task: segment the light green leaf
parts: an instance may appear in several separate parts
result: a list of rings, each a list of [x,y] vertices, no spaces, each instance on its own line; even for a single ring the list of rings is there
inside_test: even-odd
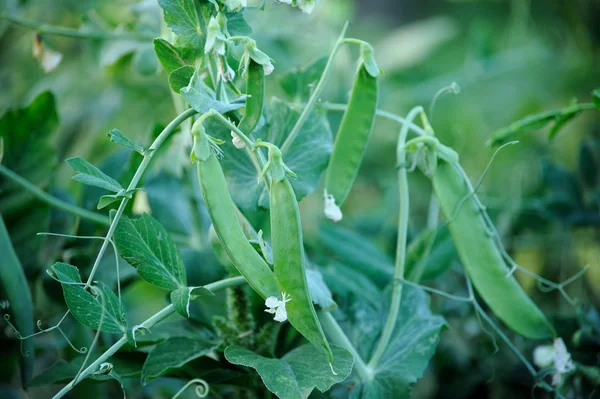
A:
[[[188,66],[193,64],[196,57],[202,55],[196,49],[185,47],[177,47],[163,39],[159,38],[153,40],[155,53],[166,72],[171,73],[175,70],[183,66]]]
[[[306,268],[306,274],[307,282],[311,298],[314,304],[319,306],[323,309],[328,311],[333,309],[337,306],[332,297],[331,292],[325,283],[321,274],[318,270],[314,269],[310,269]]]
[[[133,219],[123,216],[120,220],[114,235],[115,241],[119,254],[128,262],[136,268],[140,277],[152,285],[172,291],[187,286],[185,267],[181,255],[172,239],[164,227],[149,215],[143,214],[139,219]]]
[[[191,66],[182,66],[172,71],[169,75],[169,83],[171,87],[174,92],[178,93],[184,88],[188,86],[195,72],[195,68]]]
[[[328,59],[326,56],[317,59],[305,67],[299,68],[295,68],[283,74],[279,82],[282,89],[290,99],[300,102],[309,98],[313,88],[318,82],[324,69]]]
[[[1,214],[0,215],[0,251],[1,257],[0,278],[0,282],[9,304],[8,312],[10,313],[12,322],[19,332],[21,336],[27,336],[33,334],[33,310],[31,294],[24,271],[12,245],[10,238]],[[34,360],[34,343],[32,339],[22,340],[22,352],[29,354],[23,357],[23,379],[28,382],[33,372]]]
[[[320,177],[326,167],[332,148],[332,134],[325,114],[318,109],[309,115],[298,135],[290,147],[283,151],[283,159],[285,163],[297,176],[297,180],[291,180],[291,184],[299,201],[316,189],[319,183]],[[207,129],[226,142],[221,147],[226,154],[220,161],[225,173],[232,196],[237,205],[244,210],[256,210],[258,206],[269,207],[268,194],[265,186],[262,182],[258,182],[259,173],[249,157],[245,152],[237,149],[232,144],[229,130],[221,128],[213,121],[208,121]],[[275,97],[270,103],[271,124],[267,126],[257,127],[255,131],[258,137],[265,141],[281,146],[292,129],[300,113]]]
[[[156,378],[182,366],[191,361],[207,354],[215,350],[219,342],[196,339],[191,339],[180,337],[175,338],[171,338],[158,344],[149,354],[144,364],[142,371],[142,384],[144,385]]]
[[[146,150],[141,146],[133,142],[123,135],[121,131],[117,129],[112,129],[108,134],[110,141],[137,152],[143,155],[146,153]]]
[[[190,316],[189,309],[190,302],[198,297],[207,296],[214,296],[213,292],[203,287],[182,287],[184,288],[179,288],[171,292],[170,297],[173,305],[178,313],[187,318],[191,317]]]
[[[227,21],[227,30],[230,36],[249,36],[252,32],[251,28],[246,21],[243,16],[243,12],[240,12],[233,13],[226,13]]]
[[[214,93],[212,91],[202,80],[198,71],[195,71],[188,85],[180,90],[181,95],[191,107],[195,109],[198,113],[203,114],[213,109],[219,113],[224,113],[241,108],[245,105],[245,96],[242,96],[234,100],[236,102],[229,103],[225,103],[215,99]]]
[[[206,25],[206,21],[202,11],[202,7],[198,1],[194,0],[159,0],[158,2],[164,13],[164,19],[167,24],[178,37],[178,43],[184,46],[194,47],[199,49],[199,51],[203,51],[205,38]]]
[[[110,191],[117,192],[124,189],[118,182],[84,159],[80,157],[75,157],[66,160],[70,167],[79,173],[72,177],[72,179],[87,185],[103,188]]]
[[[402,296],[401,308],[394,333],[387,349],[381,360],[374,371],[374,376],[372,381],[365,383],[358,382],[352,388],[350,397],[354,399],[375,399],[392,397],[403,398],[410,397],[413,385],[423,374],[437,346],[440,332],[446,323],[443,317],[432,314],[429,308],[429,297],[421,290],[404,285]]]
[[[99,210],[104,208],[109,205],[122,199],[123,198],[121,195],[117,194],[113,194],[109,195],[105,195],[101,197],[98,203],[97,208]]]
[[[96,297],[83,288],[78,269],[74,266],[65,263],[57,262],[51,267],[51,271],[56,278],[61,282],[66,303],[71,313],[77,321],[84,325],[96,330],[112,333],[125,333],[126,329],[126,315],[123,305],[109,287],[102,283],[99,283],[99,289],[102,293]]]
[[[226,359],[231,363],[253,368],[258,372],[267,388],[281,399],[306,399],[315,387],[322,392],[329,390],[333,385],[342,381],[350,374],[354,361],[352,355],[344,349],[332,345],[333,357],[333,368],[337,375],[333,374],[329,366],[326,356],[310,344],[295,349],[279,359],[266,358],[244,348],[236,346],[231,346],[226,349],[225,354]]]

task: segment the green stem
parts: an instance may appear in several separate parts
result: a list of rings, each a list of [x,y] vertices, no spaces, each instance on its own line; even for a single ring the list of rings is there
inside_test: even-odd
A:
[[[99,357],[85,369],[81,372],[79,376],[68,384],[55,395],[52,399],[57,399],[61,398],[71,390],[77,384],[96,371],[100,365],[105,362],[128,342],[125,336],[121,338]],[[175,310],[172,304],[171,304],[161,310],[140,324],[148,330],[171,315],[175,313]],[[240,276],[221,280],[204,286],[211,291],[215,292],[226,288],[241,285],[245,283],[245,279]]]
[[[109,225],[110,223],[108,217],[88,210],[69,203],[53,196],[49,194],[22,177],[3,165],[0,165],[0,174],[3,175],[24,188],[40,200],[52,206],[91,221],[104,225]]]
[[[366,382],[373,379],[373,370],[368,367],[355,348],[345,334],[331,313],[326,311],[320,311],[319,316],[322,327],[329,337],[335,344],[344,348],[350,352],[354,359],[354,369],[357,373],[362,381]]]
[[[188,109],[176,117],[172,122],[167,125],[150,146],[148,151],[138,168],[126,191],[131,191],[135,189],[156,151],[173,131],[184,121],[193,115],[197,113],[194,109]],[[106,250],[121,217],[129,200],[127,197],[124,197],[121,202],[107,233],[106,238],[101,247],[93,266],[87,281],[85,287],[89,287],[92,281],[100,261]]]
[[[50,25],[30,20],[22,19],[6,15],[0,15],[0,20],[5,20],[13,24],[34,30],[40,34],[44,34],[55,35],[74,38],[79,38],[103,40],[126,40],[149,41],[153,39],[155,35],[143,33],[138,33],[128,32],[124,33],[114,32],[87,32],[76,29]]]
[[[376,111],[376,115],[383,118],[394,121],[398,123],[403,125],[408,124],[411,130],[415,133],[419,135],[425,135],[425,131],[420,127],[415,124],[409,122],[404,118],[400,116],[393,113],[378,109]],[[347,104],[331,103],[323,103],[319,105],[319,106],[326,110],[330,111],[334,111],[345,112],[348,108]]]
[[[410,125],[407,123],[402,126],[399,136],[397,148],[398,175],[400,203],[395,268],[393,278],[393,290],[389,313],[378,344],[368,364],[369,369],[374,370],[386,351],[396,325],[398,315],[400,310],[404,275],[408,226],[409,208],[409,194],[406,163],[406,156],[405,145]],[[406,118],[410,122],[419,114],[423,115],[424,111],[422,107],[419,106],[412,109]]]
[[[339,37],[334,46],[319,81],[296,123],[281,147],[281,152],[284,153],[292,144],[310,113],[316,104],[323,89],[333,65],[333,63],[338,52],[344,44],[344,37],[348,26],[348,22],[346,22]]]

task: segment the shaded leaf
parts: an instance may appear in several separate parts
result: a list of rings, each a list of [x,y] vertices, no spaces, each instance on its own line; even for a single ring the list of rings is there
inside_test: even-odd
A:
[[[304,345],[291,351],[280,359],[265,358],[247,349],[237,346],[230,346],[225,351],[225,357],[231,363],[254,368],[259,374],[266,387],[281,399],[306,399],[315,387],[322,392],[329,390],[331,386],[344,380],[351,372],[354,360],[351,354],[343,348],[332,346],[333,356],[333,368],[338,375],[333,374],[329,366],[326,356],[312,345]]]
[[[157,38],[153,40],[154,50],[161,64],[167,73],[171,73],[175,70],[183,66],[187,66],[192,65],[197,56],[202,55],[192,48],[182,47],[177,47],[162,38]]]
[[[373,307],[379,307],[382,302],[382,294],[377,286],[367,277],[361,273],[349,267],[337,262],[331,262],[327,268],[323,270],[323,276],[325,281],[332,290],[338,295],[346,297],[350,294],[361,297],[370,303]]]
[[[119,253],[126,261],[136,268],[140,277],[152,285],[169,290],[185,287],[187,283],[185,267],[181,255],[170,236],[164,227],[148,214],[143,214],[139,219],[133,219],[123,216],[120,220],[114,235],[115,242]]]
[[[331,310],[337,306],[332,297],[331,292],[325,283],[321,274],[318,270],[314,269],[310,269],[306,268],[306,277],[309,290],[312,301],[314,304],[319,306],[325,310]]]
[[[193,360],[206,355],[216,349],[219,344],[215,342],[196,339],[192,339],[177,337],[179,338],[171,338],[158,344],[150,353],[145,362],[142,371],[142,384],[144,385],[156,378],[182,366]]]
[[[51,267],[51,271],[55,277],[59,280],[62,286],[66,304],[74,318],[82,324],[96,330],[112,333],[125,333],[126,329],[126,316],[124,307],[112,290],[103,283],[99,283],[99,289],[101,293],[96,297],[83,288],[78,269],[74,266],[65,263],[57,262]]]
[[[74,157],[66,160],[70,167],[79,173],[71,178],[84,184],[106,189],[110,191],[117,192],[124,189],[118,182],[84,159],[80,157]]]
[[[245,105],[245,96],[242,96],[237,99],[237,102],[227,103],[222,102],[216,99],[212,91],[202,80],[198,71],[195,71],[188,85],[180,90],[182,96],[191,107],[195,109],[198,113],[203,114],[213,109],[219,113],[224,113],[241,108]]]
[[[110,141],[137,152],[144,156],[146,151],[143,147],[133,142],[123,135],[121,131],[117,129],[112,129],[108,134]]]
[[[226,13],[227,21],[227,30],[230,36],[249,36],[252,32],[251,28],[246,21],[243,16],[243,12],[237,12],[235,13]]]
[[[328,59],[326,56],[317,59],[305,67],[301,67],[295,68],[288,72],[284,73],[280,80],[280,86],[288,97],[293,100],[300,101],[308,99],[314,87],[318,83]]]
[[[171,292],[170,297],[173,305],[178,313],[187,318],[191,317],[190,316],[189,307],[192,300],[198,297],[207,296],[214,296],[213,292],[203,287],[182,287],[184,288],[179,288]]]
[[[190,83],[190,81],[193,76],[195,72],[195,68],[191,66],[182,66],[172,71],[169,75],[169,83],[171,87],[174,92],[179,93],[183,88],[187,87]]]
[[[164,13],[164,19],[167,24],[178,37],[178,43],[184,46],[194,47],[199,49],[199,51],[203,51],[205,38],[206,22],[202,12],[202,7],[198,1],[194,0],[159,0],[158,2]]]

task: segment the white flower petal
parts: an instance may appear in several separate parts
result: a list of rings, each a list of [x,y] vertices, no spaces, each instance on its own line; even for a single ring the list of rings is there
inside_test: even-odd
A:
[[[335,199],[332,195],[328,195],[327,191],[325,189],[324,196],[325,200],[324,211],[325,216],[335,222],[340,221],[343,217],[342,210],[335,204]]]
[[[283,322],[287,320],[287,313],[286,309],[285,304],[283,304],[278,307],[275,315],[274,320],[279,322]]]
[[[277,298],[273,296],[269,296],[265,301],[265,305],[269,308],[275,308],[280,305],[281,301]]]

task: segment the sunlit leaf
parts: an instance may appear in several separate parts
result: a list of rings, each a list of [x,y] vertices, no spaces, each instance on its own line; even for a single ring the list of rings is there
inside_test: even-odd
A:
[[[175,70],[183,66],[188,66],[192,65],[196,57],[200,55],[196,49],[185,47],[177,47],[163,39],[158,38],[153,41],[155,54],[167,73],[171,73]]]
[[[198,1],[194,0],[159,0],[158,2],[164,13],[164,19],[167,24],[178,37],[179,44],[186,46],[195,47],[201,50],[204,48],[206,25],[206,21],[202,11],[202,7]]]
[[[133,142],[124,135],[119,129],[113,129],[107,133],[111,141],[124,147],[137,152],[144,155],[145,149],[141,146]]]

